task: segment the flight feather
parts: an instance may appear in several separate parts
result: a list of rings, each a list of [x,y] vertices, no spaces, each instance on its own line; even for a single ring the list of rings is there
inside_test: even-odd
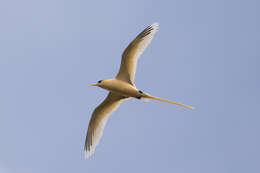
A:
[[[86,137],[85,146],[85,157],[88,158],[94,152],[95,148],[99,141],[101,137],[105,126],[108,119],[110,115],[120,104],[123,101],[124,97],[119,95],[115,93],[110,92],[104,101],[98,106],[97,106],[92,114],[91,119],[89,123],[88,129]]]
[[[149,26],[140,33],[128,46],[123,52],[121,62],[120,69],[116,77],[116,78],[134,85],[134,80],[136,69],[137,61],[140,56],[151,41],[158,28],[158,23],[155,23]]]

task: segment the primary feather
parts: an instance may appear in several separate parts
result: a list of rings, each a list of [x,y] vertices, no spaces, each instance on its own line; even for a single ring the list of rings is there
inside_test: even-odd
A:
[[[121,66],[120,64],[120,69],[116,77],[116,78],[134,85],[134,80],[136,69],[137,60],[138,60],[140,56],[151,41],[158,28],[158,23],[155,23],[149,26],[140,33],[128,46],[124,51],[122,55]]]
[[[91,155],[92,155],[102,135],[104,128],[109,117],[112,112],[118,107],[125,97],[119,95],[115,93],[110,92],[106,98],[100,105],[96,107],[92,115],[91,119],[89,123],[86,139],[85,144],[85,157],[87,158]]]

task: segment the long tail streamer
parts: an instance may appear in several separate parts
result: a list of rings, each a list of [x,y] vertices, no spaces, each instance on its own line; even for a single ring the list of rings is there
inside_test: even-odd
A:
[[[143,97],[156,100],[170,103],[185,107],[190,109],[194,109],[194,107],[186,105],[184,105],[184,104],[173,101],[168,100],[156,97],[148,95],[149,94],[144,94],[144,96]]]

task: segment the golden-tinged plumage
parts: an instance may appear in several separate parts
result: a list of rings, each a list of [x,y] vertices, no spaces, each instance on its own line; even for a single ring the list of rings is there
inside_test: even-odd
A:
[[[100,87],[109,91],[109,93],[105,100],[97,107],[95,109],[90,120],[87,133],[85,144],[85,156],[88,157],[94,152],[95,148],[99,141],[101,137],[108,118],[112,111],[116,109],[124,99],[133,97],[138,99],[143,98],[153,99],[178,105],[192,109],[194,108],[183,104],[152,96],[139,90],[135,87],[134,80],[136,68],[137,61],[140,56],[145,49],[151,41],[158,28],[158,24],[154,23],[141,32],[128,46],[123,52],[122,57],[120,68],[118,73],[115,78],[111,79],[103,80],[91,85]]]
[[[85,156],[88,157],[94,152],[95,147],[98,143],[102,135],[104,127],[105,127],[107,120],[112,112],[119,106],[122,101],[125,98],[115,93],[112,93],[110,92],[104,101],[97,107],[95,109],[92,115],[88,128],[85,146]]]
[[[134,80],[136,69],[137,60],[151,41],[158,28],[158,23],[155,23],[149,26],[138,35],[128,46],[124,51],[122,55],[122,57],[120,69],[116,77],[118,79],[122,80],[131,84],[134,85]]]

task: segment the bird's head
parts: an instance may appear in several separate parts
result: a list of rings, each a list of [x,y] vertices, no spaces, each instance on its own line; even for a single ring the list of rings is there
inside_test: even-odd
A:
[[[91,84],[88,86],[102,86],[102,84],[103,80],[99,80],[96,84]]]

